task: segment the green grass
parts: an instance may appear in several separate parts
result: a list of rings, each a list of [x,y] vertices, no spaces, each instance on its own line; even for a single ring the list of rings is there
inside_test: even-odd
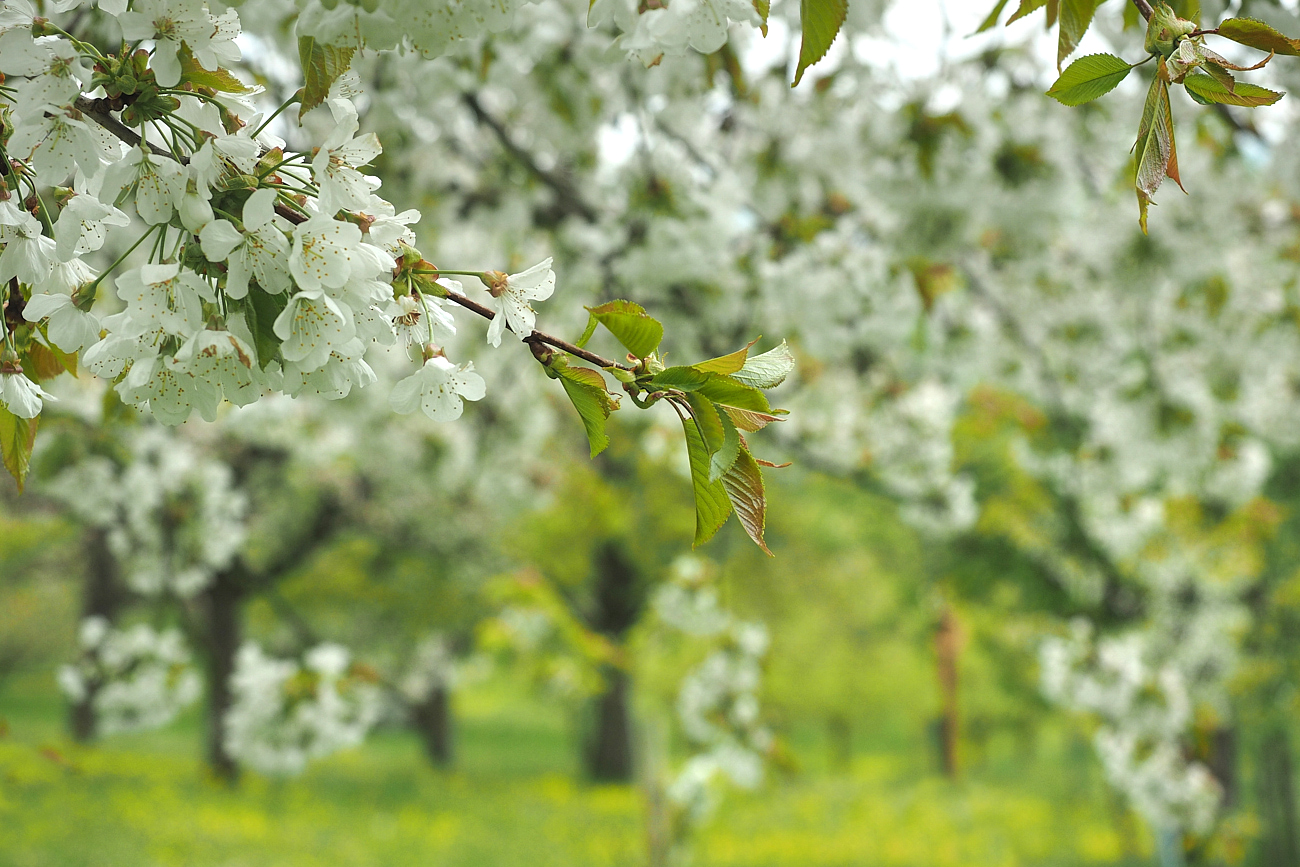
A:
[[[152,867],[164,865],[319,867],[423,865],[525,867],[644,864],[645,816],[643,800],[635,787],[588,785],[577,780],[572,739],[561,709],[492,687],[477,688],[459,699],[459,766],[453,773],[429,768],[414,738],[401,731],[381,731],[364,746],[319,763],[299,778],[280,782],[248,774],[233,791],[209,779],[199,761],[199,721],[194,714],[161,732],[111,738],[92,748],[71,745],[62,732],[62,709],[47,672],[0,683],[0,712],[10,730],[0,741],[0,864],[4,867]],[[821,773],[817,754],[802,757],[798,775],[774,775],[760,792],[732,794],[694,843],[697,867],[837,867],[841,865],[1001,867],[1149,863],[1122,859],[1123,844],[1103,787],[1064,736],[1011,745],[955,784],[926,772],[924,758],[899,750],[874,752],[862,743],[847,774]],[[808,729],[790,740],[798,751],[817,753],[816,733]]]

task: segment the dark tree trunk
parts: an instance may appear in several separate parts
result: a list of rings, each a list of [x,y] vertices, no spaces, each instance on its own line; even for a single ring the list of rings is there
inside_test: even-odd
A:
[[[1292,759],[1287,732],[1281,728],[1276,728],[1265,736],[1260,748],[1260,763],[1257,776],[1259,788],[1258,806],[1262,825],[1260,840],[1260,867],[1294,867],[1300,863],[1300,841],[1297,834],[1296,808]]]
[[[610,667],[605,674],[606,690],[595,698],[591,733],[587,746],[587,763],[589,775],[595,780],[611,782],[624,782],[632,780],[634,771],[632,741],[632,728],[629,704],[630,679],[624,670]]]
[[[86,563],[85,583],[83,593],[82,618],[101,617],[110,622],[114,621],[123,601],[123,593],[118,577],[117,563],[108,544],[108,534],[106,528],[90,527],[83,541],[83,551]],[[82,742],[91,741],[96,736],[97,722],[93,701],[101,685],[92,682],[88,684],[85,696],[70,706],[69,723],[73,739]]]
[[[227,752],[224,735],[224,719],[232,704],[230,683],[241,638],[240,609],[244,590],[234,570],[225,570],[217,574],[205,594],[207,627],[207,759],[212,772],[221,780],[231,782],[237,779],[239,770],[237,761]]]
[[[450,689],[444,684],[437,684],[431,688],[423,701],[411,706],[411,716],[413,725],[421,739],[428,757],[433,764],[440,767],[450,767],[454,760],[454,737]]]
[[[630,710],[631,681],[628,672],[610,665],[602,671],[605,689],[593,699],[585,753],[588,775],[595,780],[624,782],[631,781],[634,773],[633,728]],[[644,605],[646,589],[637,568],[623,549],[611,541],[602,547],[595,558],[596,586],[589,621],[593,629],[620,644],[637,620]]]

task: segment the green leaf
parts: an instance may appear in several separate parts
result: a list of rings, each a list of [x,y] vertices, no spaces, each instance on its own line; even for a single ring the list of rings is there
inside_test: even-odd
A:
[[[770,12],[770,0],[752,0],[752,4],[761,21],[760,30],[765,38],[768,34],[768,20]]]
[[[1300,56],[1300,40],[1289,38],[1262,21],[1249,18],[1232,18],[1221,23],[1217,29],[1218,35],[1235,42],[1264,51],[1268,51],[1283,55]]]
[[[989,14],[980,25],[974,33],[984,32],[991,29],[996,25],[1001,14],[1010,0],[998,0],[995,6]]]
[[[709,482],[710,456],[693,419],[688,416],[682,419],[691,472],[696,512],[696,528],[693,546],[699,546],[713,537],[730,515],[732,506],[724,480]]]
[[[711,482],[722,478],[725,473],[730,470],[736,461],[741,447],[741,438],[740,433],[724,406],[718,415],[723,427],[724,435],[721,447],[711,455],[709,474],[709,478]]]
[[[1191,21],[1199,26],[1201,19],[1201,9],[1200,0],[1174,0],[1172,5],[1178,17]]]
[[[591,318],[584,339],[588,339],[593,328],[592,319],[606,327],[632,355],[642,359],[654,352],[663,338],[663,326],[646,312],[640,305],[624,300],[616,300],[594,307],[587,307]]]
[[[1019,7],[1007,21],[1008,26],[1023,17],[1043,7],[1047,4],[1047,0],[1021,0]]]
[[[1079,58],[1070,64],[1046,93],[1066,106],[1074,106],[1086,103],[1103,95],[1116,87],[1131,72],[1132,66],[1120,58],[1109,54],[1095,54]]]
[[[277,353],[282,340],[273,330],[274,322],[287,305],[289,293],[269,294],[257,287],[251,287],[244,308],[249,330],[253,336],[258,359],[259,367],[264,370]]]
[[[589,315],[587,326],[581,336],[575,341],[575,345],[580,348],[584,348],[595,332],[599,324],[599,322],[596,317]]]
[[[240,94],[251,93],[252,90],[226,69],[219,67],[215,71],[205,69],[194,57],[187,43],[183,42],[178,56],[181,68],[180,84],[189,83],[199,87],[206,87],[215,91]]]
[[[748,386],[765,389],[773,388],[780,385],[795,367],[795,359],[787,343],[783,340],[778,346],[760,355],[747,358],[743,367],[731,377]]]
[[[710,401],[697,393],[692,392],[686,394],[686,399],[703,441],[706,450],[711,456],[722,447],[725,434],[725,429],[720,417],[721,411]]]
[[[39,383],[56,377],[65,372],[66,368],[61,360],[51,348],[33,341],[29,346],[21,362],[24,369],[33,380]]]
[[[1058,31],[1058,70],[1063,62],[1076,48],[1089,27],[1095,12],[1097,0],[1061,0],[1059,18],[1060,25]]]
[[[737,516],[749,537],[768,555],[773,556],[764,541],[766,502],[763,480],[760,469],[747,448],[742,448],[734,464],[721,478],[727,496]]]
[[[847,0],[800,0],[800,16],[802,32],[799,61],[792,87],[798,85],[805,70],[823,58],[834,41],[846,17],[848,7]]]
[[[605,387],[605,381],[599,372],[587,367],[570,367],[566,365],[554,367],[562,385],[584,424],[590,447],[590,456],[594,458],[609,445],[610,439],[606,433],[606,421],[612,411],[618,408],[618,403]]]
[[[319,43],[311,36],[300,36],[298,42],[300,62],[303,71],[304,85],[299,113],[300,119],[309,111],[323,103],[333,82],[348,70],[355,49]]]
[[[764,413],[770,412],[771,408],[765,395],[759,389],[746,385],[731,377],[711,375],[711,378],[698,389],[697,393],[720,405]]]
[[[654,389],[673,389],[689,392],[697,390],[710,380],[713,375],[699,370],[690,366],[675,366],[667,368],[654,376],[648,383]]]
[[[22,492],[29,468],[39,417],[28,419],[21,418],[15,415],[4,406],[0,406],[0,455],[6,468],[15,479],[19,492]]]
[[[1278,101],[1284,95],[1256,85],[1238,81],[1231,88],[1216,76],[1195,73],[1187,75],[1183,83],[1190,95],[1203,104],[1222,104],[1247,107],[1270,105]]]
[[[697,370],[726,375],[733,374],[741,370],[744,366],[749,350],[758,340],[752,341],[745,347],[730,354],[690,365]]]

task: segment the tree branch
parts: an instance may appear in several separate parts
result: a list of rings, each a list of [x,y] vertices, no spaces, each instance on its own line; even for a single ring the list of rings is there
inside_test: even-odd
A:
[[[533,175],[553,191],[562,212],[576,215],[591,223],[599,221],[597,211],[583,200],[566,178],[552,171],[545,170],[538,164],[532,155],[515,143],[503,125],[485,110],[474,93],[468,91],[462,95],[462,99],[478,121],[492,131],[504,149]]]
[[[1132,0],[1133,3],[1145,20],[1148,20],[1153,16],[1154,10],[1148,0]]]
[[[84,96],[78,96],[74,104],[76,109],[122,140],[133,147],[140,146],[142,137],[113,116],[105,100],[92,100]],[[156,156],[176,159],[176,156],[152,143],[147,143],[151,152]],[[183,157],[179,162],[188,163]]]

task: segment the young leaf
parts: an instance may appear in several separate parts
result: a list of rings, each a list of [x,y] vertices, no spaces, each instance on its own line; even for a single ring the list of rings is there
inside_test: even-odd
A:
[[[309,111],[323,103],[333,82],[348,70],[355,49],[319,43],[311,36],[300,36],[298,42],[301,67],[303,71],[304,85],[299,113],[300,119]]]
[[[644,358],[656,350],[663,337],[663,326],[648,314],[641,306],[625,300],[616,300],[594,307],[586,308],[590,315],[587,332],[583,334],[583,342],[588,339],[593,328],[592,321],[596,321],[605,326],[629,352],[639,358]]]
[[[1092,21],[1096,6],[1098,0],[1061,0],[1060,9],[1060,25],[1058,31],[1058,70],[1066,57],[1073,53]]]
[[[693,419],[688,416],[682,419],[691,471],[696,512],[696,529],[693,544],[694,548],[708,541],[726,521],[732,510],[731,501],[723,480],[710,482],[708,476],[710,457]]]
[[[1156,76],[1152,82],[1143,111],[1136,148],[1136,167],[1135,186],[1140,208],[1140,224],[1145,234],[1148,207],[1152,196],[1166,175],[1171,151],[1172,129],[1168,124],[1168,87],[1162,59]]]
[[[697,390],[698,394],[718,404],[767,414],[771,409],[766,397],[759,389],[744,384],[732,377],[712,375],[710,379]]]
[[[749,537],[768,555],[773,556],[764,541],[766,501],[761,471],[747,448],[742,448],[732,467],[723,475],[722,480],[726,493],[737,516]]]
[[[1066,106],[1077,106],[1098,98],[1116,87],[1131,71],[1132,66],[1120,58],[1110,54],[1095,54],[1079,58],[1070,64],[1046,93]]]
[[[792,87],[798,85],[805,70],[823,58],[836,37],[847,15],[847,0],[800,0],[800,17],[802,32],[799,61]]]
[[[1197,101],[1204,105],[1221,104],[1249,107],[1270,105],[1278,101],[1283,95],[1256,85],[1237,81],[1231,88],[1216,76],[1196,73],[1187,75],[1183,83],[1189,94]]]
[[[1020,5],[1007,22],[1008,26],[1023,17],[1041,8],[1047,4],[1047,0],[1021,0]]]
[[[49,348],[39,343],[33,341],[28,348],[23,367],[36,382],[52,379],[65,372],[66,368],[58,356]]]
[[[1300,40],[1289,38],[1262,21],[1248,18],[1232,18],[1221,23],[1217,29],[1218,35],[1241,44],[1264,51],[1285,55],[1300,56]]]
[[[26,476],[30,466],[30,460],[40,416],[30,419],[21,418],[11,413],[5,406],[0,406],[0,456],[5,467],[15,479],[19,493],[23,490]]]
[[[1010,0],[998,0],[997,4],[974,33],[984,32],[992,28],[996,25],[1001,14]]]
[[[616,400],[608,392],[601,374],[591,368],[562,366],[557,365],[553,368],[582,421],[588,437],[591,457],[595,457],[609,445],[610,439],[606,433],[606,421],[612,411],[618,408]]]
[[[752,4],[761,21],[760,30],[765,38],[768,34],[768,21],[770,10],[770,0],[752,0]]]
[[[719,479],[732,468],[736,461],[741,448],[741,435],[726,410],[718,413],[724,429],[724,436],[722,445],[711,457],[709,472],[709,478],[711,482]]]
[[[677,366],[667,368],[652,378],[649,384],[656,389],[666,388],[689,392],[697,390],[710,380],[713,375],[689,366]]]
[[[712,402],[693,391],[685,396],[707,452],[712,455],[722,447],[725,435],[725,429],[720,417],[721,411]]]
[[[182,47],[178,55],[181,68],[181,84],[190,83],[197,86],[210,88],[215,91],[241,94],[250,93],[252,90],[226,69],[219,67],[214,71],[205,69],[194,57],[187,43],[182,42]]]
[[[765,413],[725,406],[724,410],[738,429],[748,432],[754,432],[762,429],[768,424],[775,421],[782,421],[781,415],[789,414],[784,410],[773,410],[769,413]]]
[[[730,354],[712,359],[692,365],[696,370],[726,375],[733,374],[742,369],[747,359],[748,350],[757,342],[756,338],[745,347]]]
[[[781,344],[765,353],[747,359],[742,368],[731,377],[745,385],[757,388],[767,389],[779,386],[794,369],[795,361],[787,343],[783,340]]]

